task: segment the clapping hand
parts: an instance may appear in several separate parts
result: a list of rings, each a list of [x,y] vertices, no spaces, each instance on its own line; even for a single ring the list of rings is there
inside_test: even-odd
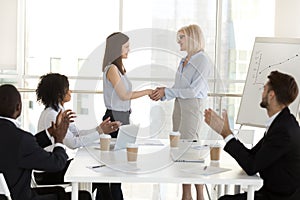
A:
[[[61,110],[56,117],[56,122],[51,122],[51,127],[47,129],[50,135],[54,137],[56,143],[63,143],[63,139],[64,139],[68,129],[70,123],[74,121],[73,119],[76,117],[74,112],[73,112],[69,109],[63,112]]]
[[[215,112],[212,109],[208,108],[210,109],[205,109],[204,113],[205,121],[211,128],[225,138],[226,137],[232,133],[229,126],[228,116],[226,111],[224,110],[222,113],[222,117],[220,116]]]

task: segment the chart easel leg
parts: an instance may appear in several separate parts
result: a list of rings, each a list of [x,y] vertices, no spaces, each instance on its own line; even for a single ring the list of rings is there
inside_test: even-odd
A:
[[[247,196],[247,200],[254,200],[254,186],[253,185],[249,185],[248,187]]]
[[[78,183],[77,182],[73,182],[72,185],[72,192],[71,199],[74,200],[78,200]]]

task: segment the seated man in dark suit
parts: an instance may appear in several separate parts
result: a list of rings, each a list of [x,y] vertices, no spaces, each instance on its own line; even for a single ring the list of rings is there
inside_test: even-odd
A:
[[[56,199],[56,195],[38,195],[30,188],[31,184],[31,174],[33,169],[48,171],[57,171],[63,169],[67,162],[68,157],[65,151],[65,146],[62,144],[69,124],[73,117],[73,113],[69,110],[59,114],[55,123],[48,129],[48,133],[54,137],[55,139],[56,146],[52,152],[46,152],[42,147],[51,144],[44,130],[35,137],[31,133],[21,130],[16,119],[20,116],[22,106],[20,94],[14,86],[6,84],[0,86],[0,156],[1,160],[0,165],[0,172],[3,173],[11,193],[12,199],[17,200],[51,200]]]
[[[298,94],[298,87],[294,78],[289,75],[281,73],[277,71],[273,71],[268,77],[268,81],[264,86],[264,90],[262,94],[262,100],[260,104],[261,108],[266,108],[267,113],[270,118],[267,123],[267,130],[264,136],[252,149],[248,149],[239,141],[234,137],[230,129],[227,114],[225,111],[222,118],[210,109],[205,110],[205,122],[225,139],[226,144],[224,150],[230,154],[239,164],[248,175],[252,175],[259,173],[264,182],[260,190],[255,192],[255,200],[300,200],[300,131],[298,123],[295,118],[290,112],[288,107],[296,98]],[[220,198],[220,200],[247,200],[247,193],[233,195],[226,195]]]

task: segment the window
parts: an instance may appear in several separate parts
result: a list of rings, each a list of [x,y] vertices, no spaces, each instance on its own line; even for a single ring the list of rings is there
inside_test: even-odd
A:
[[[91,113],[100,121],[105,110],[102,95],[98,93],[94,95],[95,90],[102,91],[101,75],[101,65],[106,37],[113,32],[121,30],[130,36],[131,51],[129,57],[124,63],[135,89],[150,87],[154,88],[159,85],[172,86],[175,74],[180,58],[184,55],[179,50],[176,41],[176,31],[183,26],[195,23],[201,26],[205,36],[206,50],[212,60],[218,64],[211,79],[211,93],[220,93],[241,94],[246,76],[254,40],[256,36],[263,36],[272,37],[274,33],[274,26],[275,0],[262,1],[256,0],[217,0],[213,1],[199,0],[142,0],[112,0],[108,1],[90,0],[27,0],[25,6],[25,63],[21,74],[8,77],[2,72],[2,83],[11,80],[22,88],[32,89],[31,94],[25,93],[23,98],[31,104],[30,109],[40,107],[35,100],[34,88],[36,88],[39,76],[51,72],[57,72],[69,76],[71,89],[75,91],[71,108],[82,113],[78,118],[82,117],[87,119]],[[222,108],[230,109],[230,121],[234,124],[238,109],[240,98],[235,96],[230,98],[224,97],[219,101],[218,97],[211,97],[213,107],[218,108],[217,103],[222,102]],[[173,101],[162,104],[167,120],[166,131],[171,130],[171,117]],[[145,98],[132,101],[133,112],[143,106],[159,106]],[[136,112],[132,117],[137,123],[143,123],[150,119],[142,113]],[[31,115],[39,115],[39,111],[30,114],[33,125],[37,123]],[[76,95],[82,91],[88,95]],[[31,124],[25,120],[24,125]],[[79,124],[84,127],[89,125]],[[144,118],[144,122],[139,121]]]
[[[274,37],[275,1],[273,0],[262,1],[256,0],[247,0],[243,1],[235,0],[224,0],[222,7],[222,20],[221,43],[219,44],[220,48],[220,59],[221,61],[217,71],[221,80],[223,80],[224,85],[220,90],[214,92],[237,94],[242,94],[244,85],[246,78],[252,50],[255,39],[255,37]],[[229,113],[231,120],[232,126],[233,128],[240,104],[240,98],[227,98],[224,107],[231,110]]]

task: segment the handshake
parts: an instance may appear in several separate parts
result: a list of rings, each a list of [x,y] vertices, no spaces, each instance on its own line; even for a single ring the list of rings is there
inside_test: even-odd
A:
[[[158,101],[159,100],[164,96],[165,96],[165,87],[158,87],[154,90],[149,89],[149,91],[148,95],[150,98],[151,99],[154,101]]]

